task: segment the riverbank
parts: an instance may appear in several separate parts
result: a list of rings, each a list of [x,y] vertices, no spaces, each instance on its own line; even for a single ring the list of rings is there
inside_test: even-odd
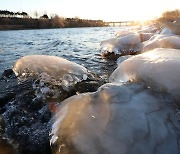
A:
[[[31,28],[27,28],[23,25],[1,25],[0,28],[0,30],[27,30]]]
[[[102,27],[106,26],[105,22],[104,22],[101,20],[92,20],[73,18],[61,18],[57,16],[53,17],[55,18],[47,19],[40,19],[26,18],[8,17],[1,17],[0,20],[0,30],[16,30],[33,29],[44,29],[61,28],[66,28],[83,27]]]

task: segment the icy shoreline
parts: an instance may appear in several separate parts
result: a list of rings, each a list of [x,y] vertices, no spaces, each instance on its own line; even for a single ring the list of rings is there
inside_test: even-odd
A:
[[[61,103],[59,110],[55,117],[55,121],[52,127],[52,134],[51,143],[53,146],[53,153],[68,153],[95,154],[104,153],[119,154],[119,152],[123,154],[134,153],[142,154],[146,153],[151,154],[155,153],[162,154],[167,154],[171,153],[176,154],[180,153],[180,144],[179,97],[179,78],[180,72],[179,68],[180,60],[180,37],[176,35],[169,29],[165,28],[160,31],[154,27],[150,26],[134,32],[120,32],[117,37],[102,42],[101,44],[105,50],[103,54],[105,56],[113,55],[119,57],[118,63],[118,67],[111,75],[108,83],[102,86],[95,93],[87,93],[76,96],[72,96]],[[120,57],[120,56],[138,54],[140,55]]]
[[[133,28],[127,31],[122,31],[118,32],[114,38],[108,39],[101,42],[102,51],[102,55],[108,58],[110,56],[111,58],[113,54],[115,58],[116,56],[117,58],[116,59],[121,56],[128,55],[134,55],[146,52],[152,50],[156,48],[165,48],[180,49],[180,40],[179,31],[174,31],[166,27],[161,27],[161,25],[157,24],[153,24],[148,26],[137,28]],[[180,25],[176,26],[178,27],[179,26],[180,28]]]
[[[137,153],[142,154],[146,153],[151,154],[155,153],[162,154],[178,154],[180,151],[180,122],[179,87],[180,63],[179,36],[174,34],[168,29],[160,30],[150,26],[131,32],[121,32],[117,34],[117,37],[103,42],[102,45],[106,46],[106,55],[108,53],[120,56],[128,54],[128,56],[118,58],[118,67],[112,74],[109,79],[110,83],[106,83],[96,75],[87,71],[87,69],[79,65],[58,57],[50,56],[27,56],[20,59],[16,62],[13,68],[14,72],[11,70],[4,71],[0,80],[0,86],[5,88],[0,90],[0,111],[1,115],[0,124],[0,145],[4,145],[4,149],[0,148],[0,153],[4,154],[19,153],[41,153],[45,154],[54,153],[64,153],[97,154],[101,153],[120,154]]]

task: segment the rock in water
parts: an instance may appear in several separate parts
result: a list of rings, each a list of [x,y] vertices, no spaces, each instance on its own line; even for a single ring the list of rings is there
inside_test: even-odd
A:
[[[137,55],[127,59],[120,64],[119,64],[118,68],[114,71],[110,77],[109,81],[111,82],[115,82],[120,83],[118,82],[136,81],[140,81],[138,80],[145,82],[146,85],[152,87],[157,90],[164,91],[165,91],[172,95],[176,100],[179,105],[180,105],[179,100],[180,102],[180,84],[179,80],[180,72],[180,50],[174,49],[164,49],[158,48],[143,54]]]
[[[101,45],[103,49],[103,55],[109,55],[107,54],[112,53],[116,55],[124,55],[128,54],[135,52],[136,52],[136,46],[141,43],[141,38],[139,33],[134,33],[136,32],[132,33],[128,34],[128,32],[124,37],[124,33],[122,37],[121,35],[118,37],[109,39],[109,40],[102,41],[101,44]]]
[[[46,96],[49,98],[61,98],[61,100],[73,95],[76,94],[79,83],[82,85],[81,90],[81,91],[85,92],[90,91],[95,91],[100,85],[100,80],[97,76],[92,74],[93,73],[88,72],[86,68],[80,65],[62,58],[54,56],[40,55],[30,55],[32,56],[27,56],[23,57],[17,61],[14,65],[13,70],[20,80],[28,79],[31,78],[35,78],[36,80],[33,86],[36,90],[36,95],[39,97]],[[93,81],[94,83],[90,82]],[[84,83],[85,86],[83,86]]]
[[[152,33],[153,34],[157,32],[158,30],[157,25],[155,24],[154,24],[147,26],[143,26],[142,28],[138,30],[138,33]]]
[[[143,52],[149,51],[154,49],[157,48],[165,48],[180,49],[180,36],[171,34],[158,34],[156,35],[155,35],[148,40],[144,42],[143,42],[138,45],[140,50]]]
[[[134,55],[139,53],[141,49],[140,46],[141,48],[140,44],[142,44],[142,42],[149,40],[157,31],[157,29],[154,24],[149,26],[143,27],[140,29],[130,29],[129,31],[125,30],[126,31],[121,31],[117,33],[115,38],[112,38],[101,42],[102,52],[102,56],[103,56],[109,59],[116,59],[121,56],[128,55]]]
[[[14,70],[17,76],[18,74],[18,80],[17,78],[12,70],[5,70],[0,79],[0,86],[5,88],[0,88],[0,113],[3,117],[6,125],[3,134],[8,140],[12,141],[12,145],[16,145],[17,149],[20,153],[30,154],[34,153],[43,154],[50,154],[49,135],[50,130],[52,125],[51,120],[52,111],[56,111],[56,101],[54,101],[54,97],[59,100],[63,100],[66,98],[76,94],[76,93],[80,93],[92,91],[96,91],[99,86],[100,80],[97,76],[93,74],[88,72],[85,68],[79,65],[57,57],[45,56],[28,56],[30,57],[25,57],[17,61],[14,67]],[[0,154],[15,154],[15,152],[7,153],[2,153],[11,149],[10,145],[0,138],[0,146],[3,146],[5,148],[0,148]],[[56,92],[54,95],[47,95],[49,92]],[[49,58],[50,58],[49,64],[47,63]],[[53,75],[53,70],[55,72]],[[48,96],[48,98],[43,96]],[[59,94],[59,97],[56,95]]]
[[[59,110],[55,117],[55,121],[52,128],[52,136],[51,141],[52,149],[52,153],[57,154],[98,154],[102,153],[107,154],[132,154],[136,153],[141,154],[151,154],[155,153],[162,154],[179,154],[180,150],[179,145],[180,125],[175,115],[176,111],[172,106],[173,99],[165,94],[161,93],[155,93],[141,84],[135,84],[131,83],[129,84],[107,84],[103,86],[95,93],[87,93],[72,97],[66,100],[60,105]]]

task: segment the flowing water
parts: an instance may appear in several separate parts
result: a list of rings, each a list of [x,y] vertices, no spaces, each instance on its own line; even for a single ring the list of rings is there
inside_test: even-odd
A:
[[[4,31],[0,31],[0,74],[6,69],[11,68],[16,60],[22,57],[27,55],[40,54],[50,55],[62,57],[68,60],[75,62],[84,66],[88,69],[100,75],[100,76],[107,77],[107,75],[113,71],[111,65],[114,65],[115,62],[105,60],[100,56],[101,50],[100,46],[100,42],[104,40],[109,38],[114,37],[115,33],[121,29],[125,29],[126,27],[101,27],[96,28],[74,28],[54,29],[32,30],[26,30]]]

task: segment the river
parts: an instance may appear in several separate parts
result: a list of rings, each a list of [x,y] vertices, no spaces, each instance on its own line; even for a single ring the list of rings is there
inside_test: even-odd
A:
[[[0,74],[6,69],[11,68],[16,60],[24,56],[28,55],[39,54],[52,55],[62,57],[71,61],[75,62],[84,66],[89,70],[94,72],[100,76],[105,77],[112,72],[112,67],[108,67],[114,64],[116,62],[104,60],[100,55],[101,51],[100,44],[101,41],[114,37],[115,33],[122,29],[124,29],[128,27],[98,27],[94,28],[73,28],[53,29],[31,30],[22,30],[4,31],[0,31]]]

